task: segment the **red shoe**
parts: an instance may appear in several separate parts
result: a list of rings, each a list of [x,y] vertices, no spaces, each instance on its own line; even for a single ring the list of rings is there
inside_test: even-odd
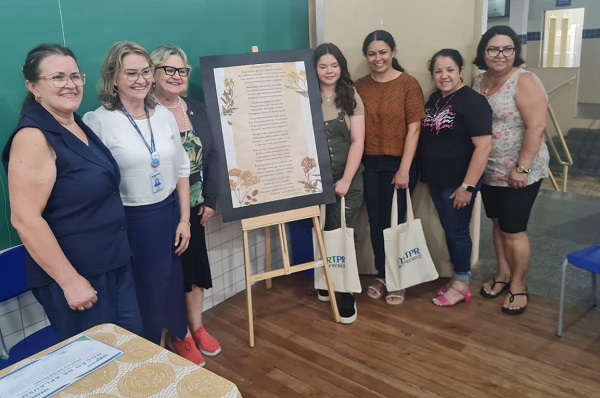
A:
[[[203,354],[209,356],[215,356],[221,352],[221,347],[217,340],[212,336],[208,333],[204,327],[201,327],[193,333],[193,339],[196,343],[200,349]]]
[[[198,349],[194,343],[194,341],[191,337],[187,337],[180,341],[174,338],[171,339],[171,344],[173,349],[177,354],[186,359],[202,367],[204,367],[206,363],[201,353]]]

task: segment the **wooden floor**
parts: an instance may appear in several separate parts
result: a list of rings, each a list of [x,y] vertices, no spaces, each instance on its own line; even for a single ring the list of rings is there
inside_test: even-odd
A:
[[[241,293],[204,313],[205,324],[223,347],[222,354],[206,360],[208,369],[236,383],[244,397],[268,398],[323,397],[527,397],[600,397],[600,313],[579,308],[567,308],[564,337],[556,338],[557,303],[531,296],[528,310],[524,315],[513,317],[500,313],[500,300],[485,300],[475,293],[473,302],[450,308],[438,308],[431,303],[431,298],[442,282],[438,281],[411,289],[404,304],[396,307],[367,297],[365,292],[357,296],[358,319],[352,326],[333,323],[329,303],[317,301],[311,278],[303,273],[274,279],[272,289],[266,290],[263,283],[255,284],[253,291],[256,345],[252,349],[248,345],[246,294]],[[472,284],[472,292],[478,292],[481,284]],[[371,278],[362,282],[364,287]]]

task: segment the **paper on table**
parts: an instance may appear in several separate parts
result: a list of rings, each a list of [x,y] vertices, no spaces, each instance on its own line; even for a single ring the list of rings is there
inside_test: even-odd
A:
[[[27,365],[0,378],[0,398],[16,397],[27,398],[43,398],[48,397],[67,387],[71,384],[122,355],[122,351],[85,336],[83,336]]]

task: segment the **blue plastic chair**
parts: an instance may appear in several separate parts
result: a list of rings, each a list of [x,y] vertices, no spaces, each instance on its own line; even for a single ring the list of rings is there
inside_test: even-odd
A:
[[[560,296],[557,337],[562,337],[564,302],[565,283],[566,270],[569,263],[577,267],[590,272],[592,280],[592,308],[597,306],[597,297],[596,293],[597,279],[597,274],[600,274],[600,245],[596,245],[574,252],[567,254],[562,266],[562,275]]]
[[[23,245],[6,250],[0,254],[0,302],[6,301],[28,291],[26,280],[25,264],[24,255],[25,251]],[[59,342],[52,326],[48,326],[26,337],[14,346],[7,353],[4,343],[2,334],[0,329],[0,357],[0,370],[16,363]]]

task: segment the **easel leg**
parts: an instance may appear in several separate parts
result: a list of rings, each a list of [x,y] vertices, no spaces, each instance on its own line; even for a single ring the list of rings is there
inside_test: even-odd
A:
[[[254,348],[254,339],[253,316],[252,298],[251,287],[251,266],[249,254],[248,235],[248,231],[243,231],[244,260],[245,262],[246,286],[248,313],[249,346]]]
[[[329,272],[322,233],[320,227],[319,218],[315,216],[313,220],[314,231],[316,232],[318,247],[319,245],[319,250],[323,263],[323,267],[325,276],[327,283],[331,305],[334,321],[338,323],[340,322],[338,309],[337,304],[335,297],[335,293],[330,277]]]
[[[270,225],[265,228],[265,266],[266,272],[271,271],[271,263],[272,259],[271,254],[271,234]],[[270,289],[272,286],[272,279],[270,278],[265,280],[266,289]]]

